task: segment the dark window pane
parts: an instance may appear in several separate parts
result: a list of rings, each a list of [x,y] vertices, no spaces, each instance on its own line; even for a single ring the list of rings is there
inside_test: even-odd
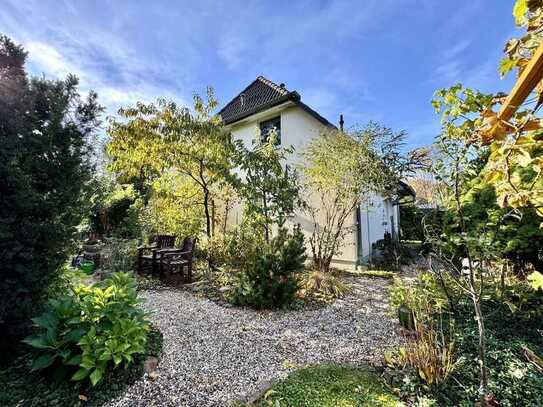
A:
[[[264,144],[268,139],[270,130],[275,129],[277,136],[277,145],[281,145],[281,121],[279,116],[274,118],[260,123],[261,140]]]

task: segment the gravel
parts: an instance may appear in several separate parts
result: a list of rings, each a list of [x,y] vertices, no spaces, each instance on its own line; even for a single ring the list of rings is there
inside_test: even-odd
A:
[[[147,309],[152,312],[151,319],[164,335],[164,346],[157,370],[158,376],[153,380],[146,375],[128,388],[123,396],[109,402],[107,406],[227,406],[234,400],[248,400],[274,380],[282,378],[295,368],[315,363],[330,362],[355,364],[362,363],[379,363],[386,348],[398,345],[397,325],[387,315],[387,280],[351,277],[353,292],[348,296],[325,307],[301,311],[275,312],[223,306],[204,298],[200,298],[187,291],[169,288],[143,291]]]

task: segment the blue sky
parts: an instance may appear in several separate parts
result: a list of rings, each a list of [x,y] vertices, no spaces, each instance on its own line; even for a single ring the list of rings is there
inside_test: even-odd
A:
[[[347,126],[375,120],[396,130],[405,129],[409,134],[409,146],[414,147],[430,144],[439,129],[439,120],[429,103],[435,90],[458,82],[485,91],[510,91],[513,78],[500,80],[497,70],[504,42],[516,33],[512,16],[512,0],[361,0],[333,1],[314,0],[266,1],[68,1],[22,1],[0,0],[0,30],[25,46],[29,53],[29,71],[49,78],[62,77],[70,72],[80,76],[82,89],[95,89],[110,115],[120,106],[133,104],[137,100],[151,101],[158,97],[174,99],[183,104],[190,103],[193,92],[203,93],[207,84],[213,87],[221,104],[226,103],[260,74],[278,83],[284,82],[289,90],[297,90],[304,101],[332,122],[337,122],[340,113],[344,113]]]

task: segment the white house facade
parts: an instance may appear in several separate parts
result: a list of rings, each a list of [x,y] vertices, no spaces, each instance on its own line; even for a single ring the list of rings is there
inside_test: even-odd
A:
[[[278,85],[260,76],[231,101],[219,112],[233,139],[241,140],[247,147],[251,147],[255,139],[272,127],[276,128],[281,146],[294,146],[294,153],[287,164],[294,165],[300,160],[300,154],[314,137],[318,136],[324,130],[337,128],[334,125],[301,101],[300,95],[295,91],[288,91],[284,84]],[[354,211],[348,225],[350,232],[345,239],[341,254],[333,260],[333,265],[338,268],[351,269],[371,261],[372,245],[387,233],[394,237],[398,237],[399,225],[399,200],[394,200],[375,195],[366,200],[368,203]],[[299,212],[292,221],[301,225],[307,236],[312,235],[313,223],[307,215]],[[240,221],[241,211],[237,209],[232,216],[232,220],[235,224]]]

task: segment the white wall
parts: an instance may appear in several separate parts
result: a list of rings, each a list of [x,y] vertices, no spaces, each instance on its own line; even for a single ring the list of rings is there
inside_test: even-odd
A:
[[[246,147],[251,148],[259,135],[259,124],[263,121],[279,116],[281,120],[281,145],[284,147],[294,147],[294,153],[288,159],[287,165],[295,166],[301,159],[300,154],[314,137],[317,137],[324,129],[324,125],[292,102],[287,102],[284,104],[267,110],[267,111],[256,114],[236,123],[230,127],[232,138],[243,142]],[[303,213],[297,213],[292,220],[292,224],[300,224],[305,235],[307,241],[312,232],[313,224],[309,216]],[[243,209],[241,205],[236,205],[231,212],[229,217],[231,223],[236,224],[241,221]]]
[[[302,109],[291,102],[287,102],[283,105],[275,107],[250,117],[234,124],[230,128],[233,139],[242,140],[246,147],[251,147],[258,134],[259,123],[277,116],[281,116],[281,143],[283,147],[294,146],[295,152],[288,162],[291,166],[300,161],[300,154],[312,139],[318,136],[325,126]],[[394,215],[395,230],[398,231],[397,221],[398,223],[397,209],[390,201],[374,195],[370,200],[371,204],[368,209],[362,208],[361,215],[361,234],[360,239],[362,246],[362,258],[368,258],[372,243],[383,238],[386,231],[391,233],[390,216]],[[334,267],[347,268],[354,268],[358,262],[356,216],[354,211],[351,218],[347,221],[345,226],[351,230],[345,238],[344,245],[342,252],[333,262]],[[301,225],[307,238],[311,235],[313,228],[313,223],[307,215],[300,213],[294,217],[293,222]],[[242,208],[238,206],[231,213],[232,223],[239,223],[241,219]]]
[[[302,152],[312,138],[318,136],[325,126],[302,109],[291,102],[288,102],[284,104],[252,116],[248,118],[236,123],[229,128],[234,139],[242,140],[246,147],[251,147],[253,140],[256,140],[261,122],[275,117],[280,116],[281,120],[281,146],[286,147],[292,146],[295,150],[295,153],[288,163],[293,164],[299,159],[299,153]]]
[[[360,237],[362,249],[361,253],[362,261],[366,262],[370,260],[370,255],[372,244],[383,238],[386,232],[392,234],[393,229],[397,237],[399,226],[399,209],[398,205],[393,204],[391,200],[385,199],[381,196],[373,195],[361,208],[361,235]]]

